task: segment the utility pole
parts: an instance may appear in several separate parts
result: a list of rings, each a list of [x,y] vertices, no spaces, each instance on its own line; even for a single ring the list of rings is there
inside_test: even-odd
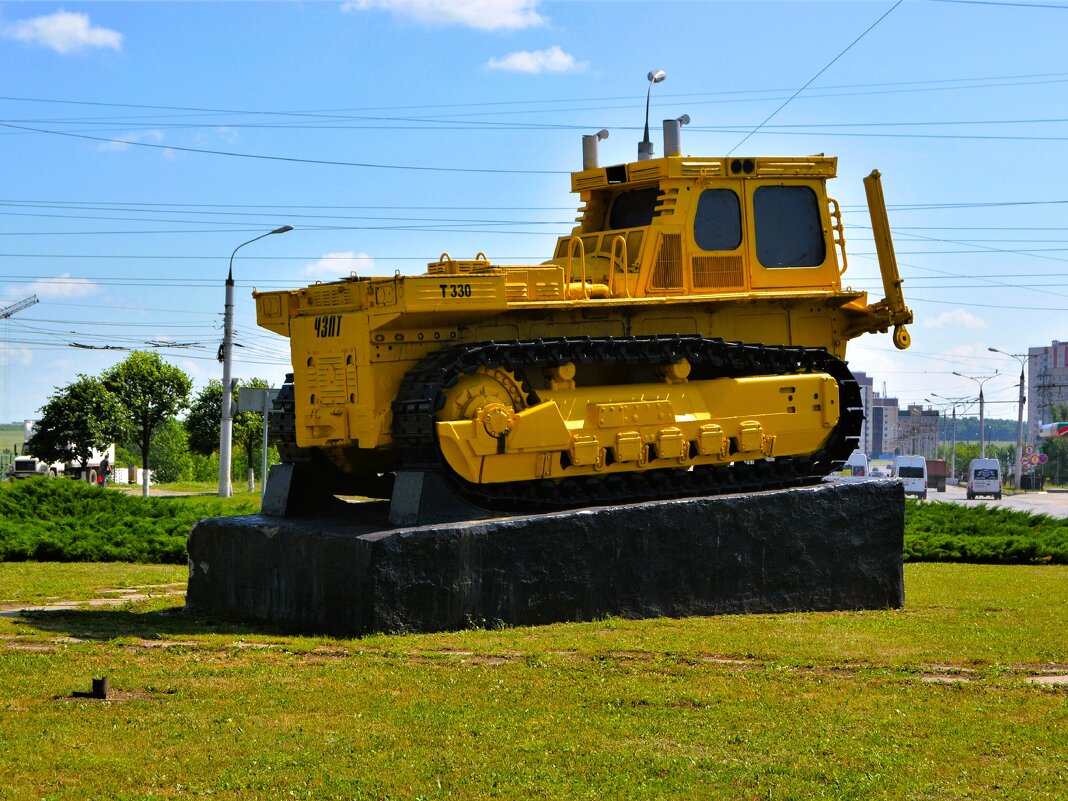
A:
[[[984,412],[984,397],[983,386],[985,382],[997,376],[998,372],[996,369],[993,375],[985,376],[976,376],[966,375],[953,370],[953,375],[974,381],[978,384],[979,390],[978,400],[979,402],[979,434],[980,458],[985,458]]]
[[[220,429],[220,442],[219,497],[230,497],[232,493],[230,476],[232,441],[232,389],[231,382],[233,335],[234,280],[232,274],[234,256],[244,246],[273,234],[283,234],[294,229],[289,225],[284,225],[240,244],[234,248],[230,258],[228,275],[225,284],[224,327],[224,340],[220,352],[220,360],[223,365],[222,395]]]
[[[1025,393],[1025,365],[1032,356],[1028,354],[1018,354],[1010,353],[988,346],[989,351],[1015,358],[1020,364],[1017,433],[1014,482],[1015,489],[1020,490],[1022,478],[1023,426],[1023,415],[1026,398]]]
[[[932,397],[937,398],[944,402],[947,408],[952,407],[952,439],[950,455],[950,476],[956,477],[955,461],[956,449],[956,432],[957,406],[967,403],[966,399],[958,398],[948,398],[931,392]]]

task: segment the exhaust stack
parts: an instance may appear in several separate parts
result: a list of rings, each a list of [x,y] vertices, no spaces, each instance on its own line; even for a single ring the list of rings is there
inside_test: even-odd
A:
[[[591,135],[583,135],[582,139],[583,161],[583,169],[586,170],[599,167],[598,158],[598,141],[609,137],[609,133],[606,129],[602,129],[597,134]]]
[[[689,124],[690,120],[689,115],[685,114],[678,118],[663,121],[664,147],[664,156],[677,156],[682,155],[681,148],[681,126]]]

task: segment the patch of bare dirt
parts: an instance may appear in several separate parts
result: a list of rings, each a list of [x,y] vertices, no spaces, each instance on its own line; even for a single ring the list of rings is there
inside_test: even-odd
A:
[[[154,598],[184,596],[186,583],[175,583],[162,585],[144,585],[121,589],[106,588],[97,591],[99,595],[86,601],[58,600],[44,604],[30,605],[8,605],[0,607],[0,616],[17,617],[26,612],[41,612],[72,611],[87,606],[91,608],[106,608],[117,607],[129,602],[137,602]]]

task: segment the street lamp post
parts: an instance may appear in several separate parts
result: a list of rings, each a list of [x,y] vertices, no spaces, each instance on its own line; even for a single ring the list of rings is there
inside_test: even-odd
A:
[[[940,456],[944,457],[948,444],[948,425],[944,414],[944,410],[949,408],[949,404],[940,404],[931,398],[925,397],[924,402],[935,406],[939,412],[939,417],[936,432],[935,460]]]
[[[233,335],[234,281],[232,275],[232,268],[234,257],[239,249],[253,242],[274,234],[282,234],[294,229],[289,225],[284,225],[240,244],[233,251],[230,258],[228,274],[225,285],[224,330],[224,338],[220,356],[223,366],[222,394],[220,432],[220,459],[218,496],[222,498],[230,497],[232,493],[231,485],[232,411],[231,383]]]
[[[1014,485],[1017,490],[1021,489],[1022,473],[1023,427],[1023,412],[1025,401],[1025,364],[1031,356],[1027,354],[1015,354],[1006,352],[990,346],[987,350],[1017,359],[1020,365],[1017,434],[1017,438],[1015,460]]]
[[[638,160],[647,160],[651,158],[653,153],[653,145],[649,138],[649,129],[648,125],[649,109],[652,85],[663,81],[666,77],[666,73],[662,70],[655,70],[649,72],[647,76],[648,83],[645,117],[644,139],[638,144]]]
[[[952,407],[952,427],[951,438],[950,461],[950,476],[956,477],[955,461],[956,449],[956,432],[957,406],[967,402],[963,399],[946,398],[935,393],[931,393],[932,397],[943,401],[946,407]]]
[[[985,458],[984,408],[984,397],[983,386],[985,382],[997,376],[998,372],[996,369],[994,375],[984,376],[972,376],[953,371],[954,375],[974,381],[979,385],[979,418],[980,458]]]

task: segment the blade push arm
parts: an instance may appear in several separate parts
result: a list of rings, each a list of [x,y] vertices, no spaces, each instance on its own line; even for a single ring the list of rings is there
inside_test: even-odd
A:
[[[883,330],[890,325],[894,326],[893,342],[898,349],[907,349],[912,341],[904,325],[913,322],[913,313],[905,304],[901,288],[902,284],[891,237],[879,170],[874,170],[864,181],[869,211],[884,290],[884,299],[869,307],[869,311],[879,318]]]

